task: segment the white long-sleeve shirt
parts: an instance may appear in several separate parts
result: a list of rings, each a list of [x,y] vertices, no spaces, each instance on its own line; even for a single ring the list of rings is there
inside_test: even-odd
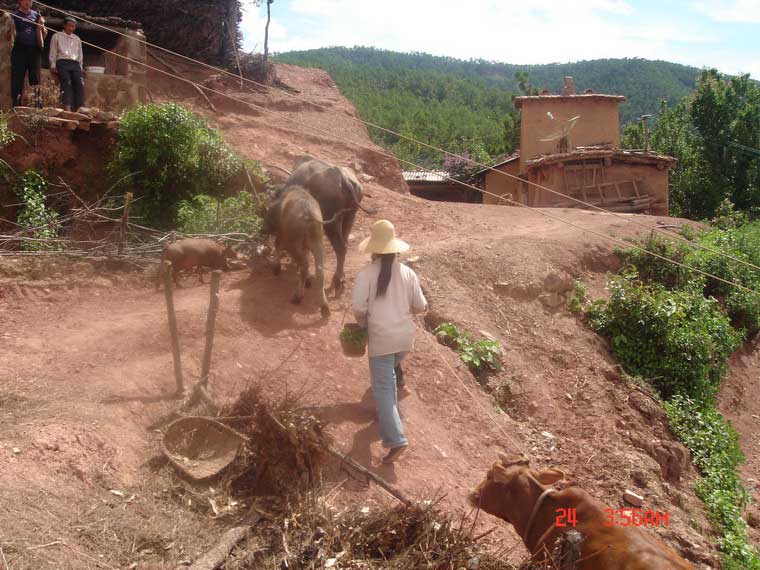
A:
[[[412,350],[414,346],[415,330],[412,315],[427,310],[427,302],[422,292],[418,277],[413,270],[397,261],[392,266],[391,278],[385,295],[379,299],[376,295],[378,278],[382,263],[379,258],[360,271],[356,278],[353,290],[352,306],[355,316],[360,323],[366,319],[368,325],[369,341],[368,353],[370,357],[388,355]]]
[[[56,32],[53,36],[51,40],[49,58],[51,68],[55,68],[57,60],[70,60],[79,62],[81,66],[83,62],[83,56],[82,43],[79,37],[75,34],[68,34],[64,32]]]

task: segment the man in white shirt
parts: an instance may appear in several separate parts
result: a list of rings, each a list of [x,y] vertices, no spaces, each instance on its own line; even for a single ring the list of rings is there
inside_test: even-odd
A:
[[[84,81],[86,74],[83,69],[83,53],[81,39],[73,33],[76,28],[76,20],[71,17],[66,17],[64,23],[64,30],[53,35],[50,46],[50,53],[49,57],[51,73],[59,78],[62,90],[64,108],[68,111],[76,111],[84,105]]]

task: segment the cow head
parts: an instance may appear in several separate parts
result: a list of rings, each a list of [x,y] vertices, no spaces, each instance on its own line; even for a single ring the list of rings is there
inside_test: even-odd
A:
[[[538,471],[529,468],[529,461],[526,457],[510,458],[500,455],[500,461],[494,464],[487,474],[486,478],[469,496],[470,503],[488,513],[504,520],[520,528],[524,528],[532,510],[545,485],[550,485],[564,478],[564,473],[556,469],[546,469]]]
[[[281,201],[280,192],[271,198],[265,205],[261,214],[262,220],[262,227],[261,232],[265,235],[273,235],[277,233],[280,223]]]

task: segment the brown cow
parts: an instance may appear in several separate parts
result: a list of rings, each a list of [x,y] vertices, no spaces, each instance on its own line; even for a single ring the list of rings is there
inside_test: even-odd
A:
[[[322,240],[323,222],[320,206],[307,190],[300,186],[289,186],[277,191],[274,196],[267,205],[264,215],[263,233],[275,236],[273,271],[277,276],[281,270],[281,250],[287,251],[299,268],[299,278],[296,292],[291,300],[298,305],[304,298],[304,288],[311,286],[309,275],[309,252],[314,256],[317,287],[320,298],[322,316],[326,318],[330,313],[324,286],[324,256]]]
[[[214,241],[206,239],[195,239],[190,238],[177,241],[171,244],[164,244],[156,282],[156,290],[159,290],[163,273],[164,261],[171,261],[173,277],[176,286],[180,287],[178,276],[179,270],[187,270],[197,267],[199,279],[203,283],[202,267],[206,267],[228,271],[229,266],[226,260],[237,256],[230,246],[226,247]]]
[[[567,529],[557,525],[559,509],[573,509],[578,522],[573,527],[582,534],[581,556],[577,564],[577,570],[687,570],[693,568],[672,550],[649,533],[635,527],[610,524],[609,509],[582,489],[575,487],[555,490],[548,486],[564,478],[564,473],[558,469],[531,470],[527,458],[512,460],[502,457],[501,462],[495,463],[489,471],[487,477],[469,496],[471,504],[512,524],[535,560],[542,561],[558,537]]]

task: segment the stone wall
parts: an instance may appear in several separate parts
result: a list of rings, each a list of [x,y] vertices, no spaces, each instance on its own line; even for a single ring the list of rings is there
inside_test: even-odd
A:
[[[105,62],[108,74],[90,74],[85,83],[85,106],[98,108],[109,111],[120,112],[132,105],[147,102],[147,74],[144,66],[110,54],[106,54]],[[0,110],[6,110],[11,107],[10,72],[10,56],[11,48],[6,35],[8,19],[0,27]],[[113,51],[137,62],[147,62],[147,49],[143,42],[145,38],[140,30],[118,30],[129,37],[119,37]],[[55,82],[48,69],[43,69],[41,76],[42,83]]]

